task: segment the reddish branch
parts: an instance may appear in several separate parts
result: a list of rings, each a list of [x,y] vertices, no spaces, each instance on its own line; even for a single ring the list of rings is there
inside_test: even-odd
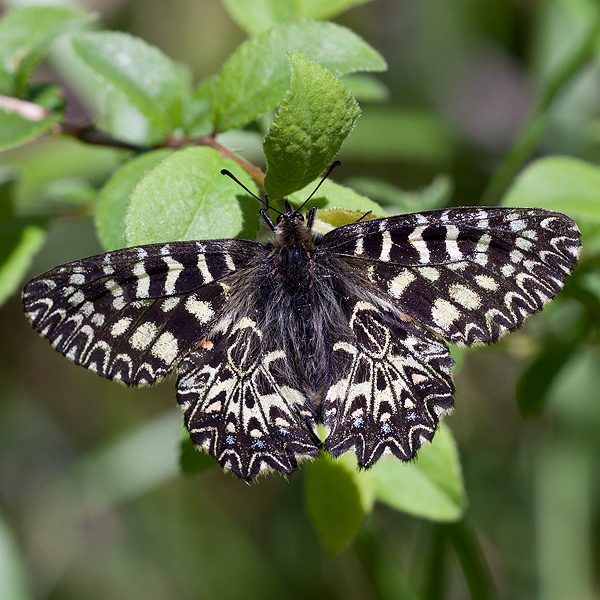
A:
[[[118,140],[97,129],[94,125],[78,126],[68,124],[63,122],[52,127],[51,132],[56,135],[67,135],[88,144],[112,147],[122,149],[131,150],[139,153],[160,148],[179,148],[187,145],[206,146],[212,147],[222,155],[235,161],[261,185],[265,179],[262,170],[234,152],[225,147],[217,141],[214,134],[198,137],[169,138],[163,143],[149,147]],[[33,121],[41,120],[51,115],[51,112],[37,104],[15,98],[0,95],[0,108],[10,112],[14,112],[26,119]]]

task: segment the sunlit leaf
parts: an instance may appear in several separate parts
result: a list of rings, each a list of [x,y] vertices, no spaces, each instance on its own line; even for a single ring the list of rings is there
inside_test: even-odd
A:
[[[310,515],[322,542],[330,555],[334,555],[342,551],[352,541],[365,514],[371,510],[374,502],[373,483],[368,472],[358,471],[355,456],[348,453],[336,460],[324,455],[309,465],[305,485],[305,500]]]
[[[348,29],[335,24],[326,22],[303,21],[298,23],[280,25],[247,41],[239,47],[226,63],[215,86],[213,98],[213,121],[219,131],[239,127],[255,119],[281,102],[290,85],[290,71],[286,53],[290,51],[299,52],[309,59],[326,67],[336,76],[359,71],[385,71],[386,64],[383,58],[361,38]]]
[[[174,153],[163,160],[140,180],[132,192],[125,219],[126,227],[126,238],[128,245],[196,239],[241,237],[255,238],[259,226],[257,201],[249,196],[234,182],[220,173],[221,169],[228,169],[250,189],[254,184],[248,174],[232,160],[224,157],[214,149],[206,147],[190,147]]]
[[[431,444],[420,449],[414,462],[405,463],[393,457],[385,457],[377,462],[371,470],[374,479],[377,499],[399,510],[418,516],[437,521],[454,521],[461,518],[466,502],[461,469],[456,444],[448,427],[442,424],[435,435]]]
[[[157,48],[136,37],[120,32],[94,32],[80,35],[73,39],[73,46],[78,56],[103,79],[126,97],[128,101],[149,119],[154,125],[168,132],[181,123],[181,111],[184,100],[189,95],[190,75],[186,68],[173,62]]]
[[[160,149],[155,151],[144,153],[116,170],[101,191],[95,216],[95,223],[99,238],[106,250],[113,250],[121,248],[126,244],[125,235],[125,225],[124,220],[131,193],[144,174],[173,152],[169,149]]]
[[[323,67],[310,61],[298,53],[290,53],[290,64],[292,69],[291,86],[264,140],[264,150],[267,161],[267,172],[264,183],[265,189],[270,199],[285,197],[310,183],[330,165],[360,114],[360,110],[353,96],[341,82]]]

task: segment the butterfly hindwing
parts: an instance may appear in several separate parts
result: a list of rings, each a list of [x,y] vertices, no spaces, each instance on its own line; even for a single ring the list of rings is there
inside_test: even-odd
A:
[[[130,384],[145,384],[154,382],[170,372],[180,359],[194,348],[214,323],[225,301],[224,289],[219,280],[244,266],[255,253],[265,250],[259,244],[243,240],[221,240],[205,242],[179,242],[124,249],[77,261],[58,267],[37,277],[26,286],[23,295],[24,308],[33,325],[65,356],[103,376]]]
[[[290,474],[296,467],[296,455],[315,455],[318,451],[317,439],[314,432],[316,413],[301,389],[294,385],[293,366],[281,348],[270,347],[268,341],[253,319],[245,317],[236,322],[225,320],[210,339],[205,341],[178,366],[178,400],[184,413],[185,424],[195,444],[204,448],[224,467],[233,471],[244,479],[252,479],[260,470],[273,469]]]
[[[420,446],[433,437],[440,416],[452,407],[453,386],[450,372],[452,360],[446,346],[431,334],[409,323],[393,324],[391,315],[384,315],[375,305],[362,301],[347,302],[346,310],[352,335],[333,344],[333,363],[336,375],[334,382],[325,393],[323,408],[323,421],[329,431],[325,444],[329,453],[335,456],[354,448],[359,465],[369,467],[384,454],[392,454],[404,460],[412,458]]]
[[[486,343],[496,339],[505,332],[521,324],[528,315],[539,309],[561,289],[565,277],[575,265],[580,250],[579,233],[573,221],[561,214],[539,209],[461,208],[416,213],[372,221],[355,223],[335,229],[323,238],[321,248],[344,258],[350,268],[365,272],[368,278],[400,312],[404,313],[450,342],[462,344]]]

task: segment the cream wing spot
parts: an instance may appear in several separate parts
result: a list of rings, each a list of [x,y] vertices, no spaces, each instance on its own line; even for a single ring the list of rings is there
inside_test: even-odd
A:
[[[204,324],[209,322],[214,317],[215,313],[210,303],[206,301],[199,300],[194,296],[190,296],[186,302],[185,307],[188,312],[196,317],[200,324]]]
[[[446,331],[450,329],[455,321],[461,316],[457,308],[452,304],[446,300],[442,299],[436,299],[431,310],[431,315],[434,322],[437,325],[442,329]]]
[[[169,332],[163,332],[159,337],[152,347],[151,352],[152,355],[169,365],[173,363],[177,357],[179,351],[177,339]]]
[[[406,289],[416,277],[412,272],[405,268],[403,271],[389,282],[388,287],[389,292],[392,296],[396,298],[400,298]]]
[[[493,278],[485,275],[478,275],[475,278],[476,283],[482,288],[490,291],[494,291],[498,289],[498,285]]]
[[[214,279],[209,269],[207,263],[205,254],[199,254],[198,259],[197,266],[203,279],[203,284],[210,283]]]
[[[392,241],[390,232],[386,230],[382,234],[382,245],[379,260],[386,262],[390,261],[390,255],[392,247]]]
[[[164,256],[163,259],[168,268],[164,289],[166,295],[172,295],[176,293],[176,283],[178,278],[180,274],[183,269],[183,265],[179,262],[174,259],[170,256]]]
[[[424,264],[430,261],[430,254],[429,249],[426,242],[423,238],[423,233],[427,226],[424,226],[420,226],[415,228],[408,237],[408,240],[419,254],[419,258],[420,262]]]
[[[421,267],[419,270],[420,274],[427,279],[432,282],[438,280],[440,276],[440,272],[437,268],[433,267]]]
[[[122,318],[114,324],[111,328],[110,332],[113,337],[117,337],[121,335],[126,332],[132,322],[132,318]]]
[[[157,326],[151,322],[146,322],[139,326],[132,335],[129,341],[132,347],[137,350],[146,350],[152,342],[158,330]]]
[[[460,284],[455,284],[450,287],[449,290],[450,297],[457,303],[470,310],[475,310],[481,306],[481,297],[472,290],[465,286]]]
[[[135,264],[132,270],[137,279],[136,294],[136,298],[149,298],[149,293],[150,279],[146,271],[145,267],[143,263],[140,262]]]

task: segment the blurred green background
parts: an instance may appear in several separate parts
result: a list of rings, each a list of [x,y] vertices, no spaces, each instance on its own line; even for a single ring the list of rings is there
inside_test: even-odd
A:
[[[580,285],[496,345],[463,353],[456,374],[456,412],[446,420],[458,441],[469,503],[464,522],[454,525],[434,524],[379,506],[364,521],[354,545],[332,559],[324,553],[302,501],[305,466],[289,478],[270,474],[249,485],[214,469],[196,477],[182,478],[178,469],[181,415],[174,405],[174,378],[153,389],[124,389],[68,362],[30,329],[15,296],[0,310],[0,575],[8,599],[134,599],[325,598],[364,599],[489,598],[559,600],[589,600],[600,597],[600,363],[597,328],[600,321],[600,279],[592,250],[590,267]],[[339,155],[343,163],[334,177],[368,193],[375,177],[394,185],[386,192],[419,210],[426,195],[402,193],[431,185],[454,188],[451,205],[471,205],[498,200],[489,184],[531,113],[556,81],[546,106],[541,131],[532,148],[537,156],[561,154],[596,162],[600,159],[600,39],[597,34],[599,4],[589,0],[377,0],[351,9],[338,19],[384,54],[390,71],[377,76],[389,91],[389,99],[361,103],[364,114]],[[197,81],[215,72],[246,36],[217,0],[82,0],[79,5],[99,13],[103,27],[131,32],[192,67]],[[17,165],[22,176],[17,193],[22,208],[54,198],[93,196],[118,163],[118,152],[47,138],[1,156],[2,164]],[[52,225],[47,243],[30,270],[31,276],[58,264],[102,251],[90,220],[74,211]],[[545,396],[545,410],[535,418],[523,419],[515,401],[515,389]],[[37,78],[68,83],[68,74],[50,59]],[[85,120],[84,106],[70,104],[69,119]],[[390,205],[379,183],[373,198]],[[0,1],[2,9],[22,4]],[[249,147],[245,156],[258,160]]]

